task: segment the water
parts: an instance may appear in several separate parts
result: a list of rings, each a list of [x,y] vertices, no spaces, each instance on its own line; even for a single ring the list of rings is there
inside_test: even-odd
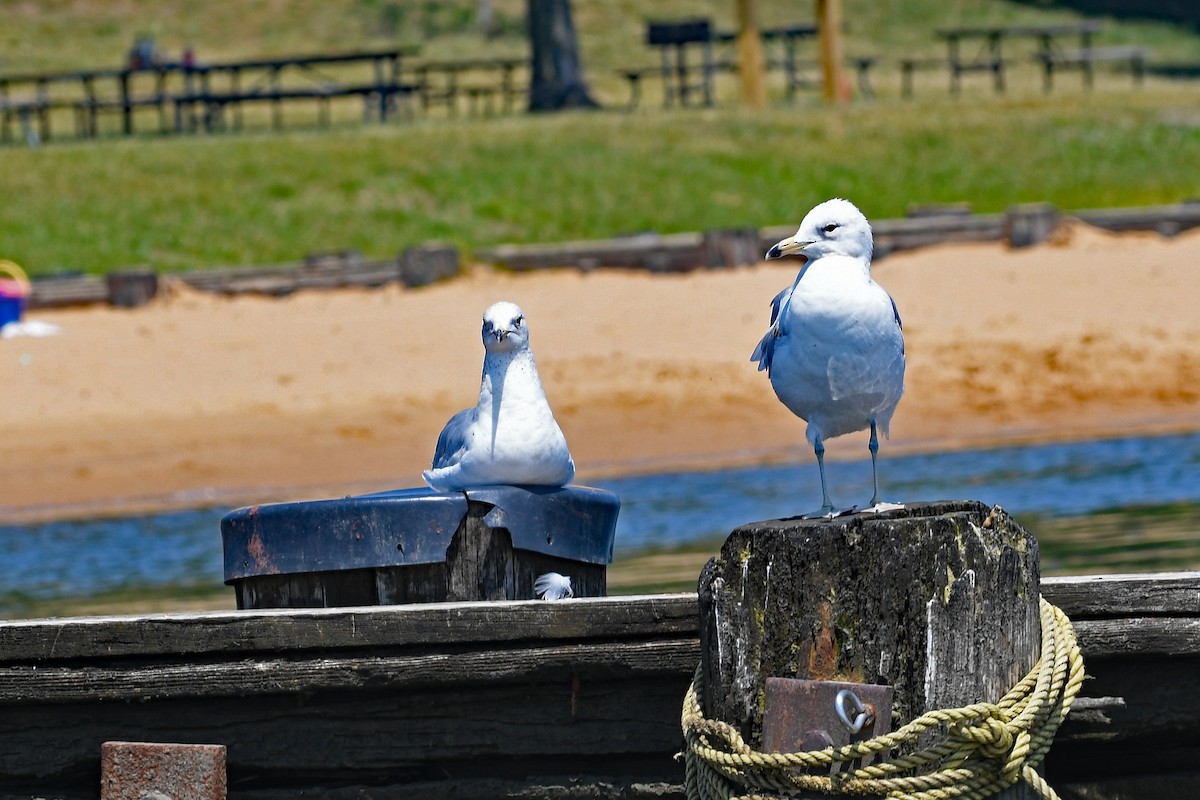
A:
[[[973,498],[1000,505],[1021,520],[1073,517],[1123,509],[1177,504],[1200,505],[1200,433],[1028,446],[967,452],[889,457],[881,461],[882,494],[891,499],[926,500]],[[0,613],[35,599],[90,596],[112,590],[173,586],[213,586],[222,583],[222,564],[219,519],[228,509],[221,507],[121,518],[41,523],[27,526],[0,526],[0,561],[5,567],[6,585],[0,588]],[[670,548],[701,542],[719,542],[735,526],[752,521],[792,516],[819,505],[819,481],[814,463],[621,478],[592,483],[622,497],[615,555],[618,559],[649,548]],[[1200,530],[1147,537],[1138,544],[1140,558],[1159,558],[1150,564],[1175,563],[1174,568],[1200,566]],[[826,464],[835,504],[868,499],[871,493],[869,460]],[[1091,541],[1074,533],[1071,542],[1047,542],[1039,528],[1031,526],[1043,542],[1043,554],[1067,551],[1065,557],[1086,558],[1089,546],[1097,550],[1097,564],[1107,564],[1099,550],[1129,548],[1127,541]]]
[[[989,450],[883,458],[880,463],[881,495],[892,500],[976,499],[1001,506],[1017,517],[1070,517],[1123,508],[1200,502],[1200,433],[1149,438],[1145,437],[1003,448]],[[723,538],[733,527],[746,522],[792,516],[821,506],[819,479],[815,464],[743,468],[711,473],[682,473],[627,478],[594,483],[621,496],[622,505],[617,542],[618,552],[655,547],[673,547],[689,541]],[[869,459],[849,462],[827,462],[826,471],[834,504],[866,503],[872,493]]]

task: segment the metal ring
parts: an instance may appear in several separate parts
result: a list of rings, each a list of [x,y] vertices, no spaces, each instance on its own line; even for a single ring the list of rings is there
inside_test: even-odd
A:
[[[869,715],[866,708],[856,694],[848,689],[842,689],[836,695],[834,704],[836,715],[844,727],[852,734],[858,734],[867,722]],[[847,703],[851,704],[854,717],[853,722],[847,712]]]

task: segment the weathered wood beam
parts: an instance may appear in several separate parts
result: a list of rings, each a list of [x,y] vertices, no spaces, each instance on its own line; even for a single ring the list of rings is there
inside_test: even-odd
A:
[[[242,800],[291,796],[351,798],[365,785],[373,797],[481,798],[511,794],[552,798],[682,798],[682,767],[670,758],[679,748],[679,708],[699,657],[697,596],[683,594],[546,602],[434,604],[371,608],[157,615],[0,622],[0,800],[44,795],[73,800],[94,797],[99,743],[112,738],[227,743],[231,785]],[[1089,678],[1047,759],[1048,776],[1060,792],[1085,779],[1089,798],[1153,798],[1198,776],[1186,766],[1200,762],[1200,694],[1193,689],[1200,662],[1196,607],[1200,573],[1050,579],[1041,585],[1045,595],[1075,618]]]
[[[536,683],[541,676],[562,672],[627,674],[631,677],[652,673],[690,674],[699,653],[696,639],[667,639],[644,642],[509,648],[460,651],[453,648],[421,655],[320,657],[319,653],[304,659],[269,657],[217,662],[174,662],[170,663],[0,667],[0,706],[18,703],[69,703],[112,700],[126,701],[171,698],[244,697],[261,694],[291,694],[330,690],[389,690],[449,685],[472,687],[490,683]]]
[[[1041,593],[1074,620],[1156,616],[1200,616],[1200,572],[1174,572],[1170,573],[1122,574],[1042,578]]]
[[[695,636],[697,600],[695,594],[593,598],[554,603],[539,601],[449,603],[331,609],[308,609],[72,618],[0,622],[0,663],[38,663],[93,658],[215,655],[220,653],[239,654],[409,646],[447,647],[462,644],[574,641]]]

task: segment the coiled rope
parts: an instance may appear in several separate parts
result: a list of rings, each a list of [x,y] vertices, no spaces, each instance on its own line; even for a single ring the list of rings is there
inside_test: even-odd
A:
[[[1060,610],[1041,597],[1041,656],[1030,672],[997,703],[978,703],[960,708],[932,710],[889,734],[838,748],[780,754],[759,752],[749,747],[735,728],[723,722],[705,719],[699,700],[701,680],[699,668],[684,700],[682,722],[685,741],[686,789],[689,800],[766,800],[804,791],[852,795],[873,795],[902,800],[981,800],[1024,779],[1045,800],[1058,800],[1057,794],[1036,772],[1084,679],[1083,662],[1069,618]],[[829,775],[830,770],[847,762],[868,758],[914,740],[928,731],[935,731],[916,751],[887,761]]]

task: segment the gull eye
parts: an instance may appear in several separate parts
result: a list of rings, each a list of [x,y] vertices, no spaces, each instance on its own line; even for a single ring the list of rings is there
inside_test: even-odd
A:
[[[830,223],[825,225],[823,229],[826,233],[831,233],[835,231],[839,227],[837,223]]]
[[[523,315],[514,319],[513,323],[514,327],[519,328],[522,324],[524,320]]]

